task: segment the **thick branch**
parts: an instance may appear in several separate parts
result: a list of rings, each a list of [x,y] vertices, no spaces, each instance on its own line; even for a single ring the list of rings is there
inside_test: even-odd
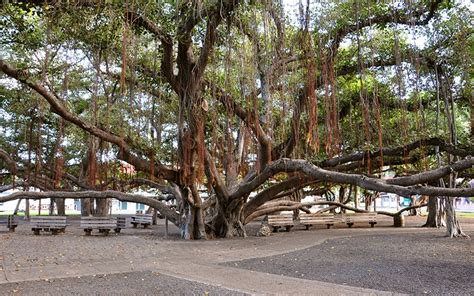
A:
[[[411,25],[426,25],[433,18],[436,11],[443,0],[436,0],[434,1],[430,1],[430,5],[428,9],[420,9],[411,13],[402,9],[382,15],[377,15],[357,21],[356,23],[348,24],[338,29],[333,40],[330,42],[330,47],[333,59],[336,54],[341,42],[349,34],[355,32],[365,27],[372,26],[372,25],[393,23]],[[422,17],[425,13],[426,17]]]
[[[87,191],[73,192],[48,191],[44,192],[16,192],[9,195],[3,196],[0,197],[0,202],[5,202],[18,199],[34,199],[57,198],[71,198],[76,199],[93,198],[97,198],[101,199],[106,198],[114,198],[120,200],[145,204],[158,210],[163,215],[167,217],[171,222],[179,227],[182,223],[181,218],[175,211],[165,204],[151,197],[137,194],[129,194],[116,191]]]
[[[270,214],[279,211],[287,211],[299,209],[306,208],[316,205],[326,205],[343,208],[354,212],[363,213],[368,213],[369,211],[364,210],[352,207],[347,205],[343,203],[328,201],[320,201],[307,203],[303,203],[292,201],[282,201],[280,202],[276,202],[265,204],[265,206],[258,209],[245,218],[244,224],[247,224],[253,220],[261,216]],[[404,211],[412,209],[426,206],[428,204],[421,204],[414,206],[405,208],[396,213],[392,213],[383,211],[376,211],[375,213],[392,217],[398,216]]]
[[[108,142],[118,145],[120,148],[121,154],[120,152],[121,159],[135,166],[139,170],[146,172],[149,172],[149,165],[142,159],[133,155],[132,155],[130,146],[128,142],[130,140],[125,141],[125,139],[111,132],[90,124],[84,121],[79,117],[68,110],[68,108],[64,105],[62,100],[58,98],[55,94],[49,91],[43,86],[37,82],[33,82],[23,75],[19,71],[0,59],[0,68],[4,73],[13,78],[30,87],[47,100],[54,112],[66,120],[74,124],[93,135],[98,137]],[[162,165],[159,164],[155,165],[155,174],[171,181],[177,182],[177,172]]]
[[[422,139],[401,147],[391,148],[382,148],[382,154],[385,156],[403,156],[407,153],[413,150],[417,149],[421,147],[432,146],[439,146],[441,150],[457,156],[464,157],[471,155],[474,155],[474,147],[467,147],[464,149],[455,147],[451,145],[446,143],[438,138],[431,138],[429,139]],[[365,152],[356,152],[352,154],[333,158],[328,160],[322,161],[317,165],[325,168],[334,167],[346,163],[356,161],[363,161],[367,160],[370,155],[371,159],[380,155],[381,153],[380,149],[369,153]]]
[[[247,203],[245,204],[244,211],[244,216],[248,216],[249,214],[253,212],[259,207],[269,201],[278,198],[280,198],[279,194],[283,191],[291,189],[296,187],[301,188],[307,185],[312,181],[312,179],[304,176],[295,176],[268,188],[259,193]]]
[[[474,158],[468,157],[449,166],[415,175],[411,177],[396,178],[388,180],[383,180],[355,174],[349,174],[325,170],[305,160],[283,159],[278,160],[269,165],[259,174],[254,175],[251,179],[240,186],[236,191],[231,194],[231,198],[238,198],[247,194],[254,190],[276,174],[283,172],[290,173],[299,172],[315,180],[341,184],[352,184],[363,188],[380,192],[388,192],[395,193],[401,196],[421,195],[436,196],[474,196],[474,188],[460,188],[456,189],[450,188],[443,188],[417,185],[413,186],[403,186],[400,184],[422,184],[439,178],[455,171],[460,171],[474,166]]]

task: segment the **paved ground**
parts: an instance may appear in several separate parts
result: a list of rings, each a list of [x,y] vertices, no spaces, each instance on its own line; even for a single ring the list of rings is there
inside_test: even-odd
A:
[[[357,280],[352,282],[345,279],[352,274],[356,275],[361,265],[350,263],[350,258],[365,258],[358,254],[367,244],[380,249],[389,248],[391,255],[387,257],[392,265],[396,252],[404,252],[395,246],[400,245],[410,247],[415,242],[423,241],[419,249],[435,244],[440,241],[445,242],[447,250],[451,250],[451,241],[442,237],[444,230],[415,228],[409,227],[403,229],[390,227],[390,220],[385,220],[372,229],[362,225],[351,230],[342,226],[338,229],[328,230],[320,228],[307,231],[297,229],[289,233],[281,232],[270,237],[258,238],[254,236],[258,225],[250,225],[249,238],[205,241],[183,241],[178,239],[178,230],[170,226],[172,232],[169,239],[164,239],[164,225],[157,225],[148,230],[138,229],[127,229],[118,235],[85,237],[80,229],[73,223],[64,234],[53,236],[49,234],[34,236],[27,225],[21,225],[16,233],[0,232],[0,295],[60,295],[77,294],[116,295],[125,294],[150,295],[163,294],[172,295],[237,294],[307,294],[332,295],[353,294],[392,295],[398,292],[419,292],[395,288],[411,280],[410,271],[400,273],[400,285],[371,285]],[[328,263],[348,261],[344,267],[337,264],[331,265],[337,279],[311,276],[311,269],[302,276],[294,271],[302,271],[304,266],[320,266],[322,261]],[[416,265],[418,256],[427,262],[427,268],[438,262],[440,257],[449,257],[453,264],[469,264],[465,257],[458,257],[443,251],[435,255],[415,253],[416,257],[404,261]],[[289,268],[281,273],[281,266],[272,265],[264,257],[306,259],[302,267],[293,264],[296,260],[278,263]],[[245,269],[235,261],[255,262],[258,267],[253,270]],[[474,232],[474,220],[465,219],[464,227],[466,231]],[[385,281],[393,282],[395,271],[387,270]],[[422,225],[423,219],[410,219],[408,226]],[[472,241],[463,240],[464,244],[472,254]],[[460,282],[460,292],[467,292],[468,286],[463,287],[466,282]],[[452,265],[444,270],[457,270],[458,265]],[[373,266],[368,261],[363,268],[368,269]],[[397,262],[397,268],[404,267],[404,262]],[[378,263],[382,262],[386,257],[378,256]],[[331,246],[335,246],[337,252],[330,252]],[[375,270],[366,276],[373,277]]]
[[[114,274],[102,274],[90,276],[41,280],[42,281],[32,281],[11,283],[0,285],[0,293],[4,295],[12,294],[15,295],[103,295],[117,294],[124,295],[248,295],[241,292],[221,288],[202,283],[186,280],[175,277],[165,275],[152,271],[142,271],[140,272],[134,272]]]
[[[471,240],[462,239],[452,240],[445,237],[443,233],[403,233],[388,235],[374,235],[327,240],[323,243],[306,249],[275,256],[226,263],[227,266],[238,267],[260,272],[275,273],[281,275],[353,286],[420,295],[424,294],[437,295],[474,295],[474,251]],[[474,231],[467,234],[474,236]]]

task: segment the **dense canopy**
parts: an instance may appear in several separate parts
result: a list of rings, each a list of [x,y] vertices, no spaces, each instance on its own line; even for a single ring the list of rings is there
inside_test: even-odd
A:
[[[473,34],[472,7],[465,1],[348,1],[186,0],[66,1],[4,2],[0,10],[0,115],[0,189],[35,187],[44,192],[18,192],[1,199],[34,198],[54,198],[59,207],[63,198],[82,198],[84,215],[107,213],[107,198],[142,202],[154,208],[182,229],[185,238],[245,236],[245,224],[258,217],[280,210],[307,210],[308,205],[300,202],[305,195],[319,195],[339,189],[339,202],[351,201],[357,188],[370,192],[393,192],[402,196],[425,195],[435,204],[440,196],[450,205],[454,196],[474,196],[474,190],[466,185],[474,173],[474,100],[472,94],[472,62]],[[453,215],[448,213],[451,234],[461,233]],[[137,188],[154,192],[155,198],[132,194]],[[123,170],[131,164],[134,170]],[[167,200],[177,201],[171,207]]]

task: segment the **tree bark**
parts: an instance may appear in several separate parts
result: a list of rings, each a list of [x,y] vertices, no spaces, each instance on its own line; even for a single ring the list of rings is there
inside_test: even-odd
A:
[[[91,216],[92,214],[92,200],[89,198],[83,198],[85,199],[81,199],[81,216]]]
[[[65,210],[65,199],[61,198],[56,198],[57,213],[59,216],[63,216],[66,215]]]
[[[405,220],[404,216],[400,213],[400,214],[393,216],[394,222],[394,227],[401,227],[405,226]]]
[[[96,205],[95,210],[95,216],[104,217],[108,215],[108,207],[109,203],[107,199],[96,199],[95,201]]]
[[[236,237],[245,237],[247,236],[242,219],[242,213],[245,200],[241,199],[235,199],[230,201],[227,199],[218,200],[215,207],[216,211],[214,216],[210,218],[210,221],[206,223],[206,233],[209,238],[223,237],[227,238]]]
[[[457,237],[468,237],[462,230],[459,221],[457,220],[456,213],[454,207],[454,205],[455,197],[449,197],[447,198],[446,199],[446,224],[447,236],[452,237],[450,238]]]
[[[438,200],[439,198],[435,196],[431,196],[428,200],[428,213],[427,220],[423,227],[436,227],[436,228],[441,226],[438,222],[438,212],[439,202]]]

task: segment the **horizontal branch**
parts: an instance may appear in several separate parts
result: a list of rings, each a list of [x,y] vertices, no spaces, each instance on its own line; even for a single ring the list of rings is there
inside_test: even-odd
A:
[[[0,196],[0,202],[5,202],[20,199],[35,199],[58,198],[70,198],[74,199],[95,198],[101,199],[106,198],[114,198],[118,200],[145,204],[156,209],[171,222],[177,226],[180,227],[183,222],[179,214],[167,205],[149,196],[124,193],[116,191],[85,191],[75,192],[53,191],[48,191],[44,192],[17,192],[4,196]]]
[[[283,201],[281,202],[276,202],[268,204],[258,209],[250,215],[245,218],[244,224],[247,224],[258,217],[281,211],[289,211],[303,208],[307,208],[316,205],[328,205],[334,207],[338,207],[358,213],[369,213],[370,211],[360,209],[349,206],[343,203],[336,202],[330,201],[324,201],[308,202],[304,203],[292,201]],[[376,211],[370,213],[375,213],[392,217],[400,216],[402,212],[413,209],[423,207],[428,205],[426,203],[401,209],[399,212],[393,213],[382,211]]]
[[[333,167],[346,163],[356,161],[366,161],[369,157],[372,159],[382,154],[385,156],[405,156],[409,152],[416,149],[423,147],[432,146],[439,146],[441,151],[445,151],[453,155],[462,157],[466,157],[474,154],[474,147],[467,147],[464,149],[455,147],[452,145],[446,143],[442,140],[438,138],[432,138],[428,139],[422,139],[406,145],[404,146],[393,148],[384,148],[369,152],[356,152],[351,154],[333,158],[331,159],[320,162],[316,165],[326,168]]]
[[[145,160],[134,155],[131,151],[132,147],[138,147],[134,143],[130,144],[130,139],[126,139],[113,133],[86,122],[78,116],[70,111],[64,104],[63,100],[57,97],[57,95],[47,90],[44,86],[37,82],[32,81],[20,71],[16,69],[0,58],[0,70],[9,76],[28,86],[42,96],[50,105],[53,111],[53,112],[87,132],[107,142],[118,145],[120,149],[119,155],[121,159],[133,165],[138,170],[146,172],[150,172],[150,167]],[[174,182],[178,182],[177,172],[160,164],[155,164],[155,175]]]
[[[434,196],[474,196],[474,188],[443,188],[419,185],[438,179],[455,171],[465,170],[474,166],[474,158],[468,157],[449,166],[421,173],[413,176],[395,178],[388,180],[384,180],[356,174],[350,174],[326,170],[315,165],[305,160],[291,159],[280,159],[270,164],[259,174],[254,175],[249,181],[244,183],[231,194],[230,198],[238,198],[250,193],[276,174],[284,172],[289,173],[299,172],[315,180],[339,184],[349,184],[356,185],[362,188],[379,192],[388,192],[397,194],[401,196],[423,195]],[[418,184],[413,186],[406,185]]]

